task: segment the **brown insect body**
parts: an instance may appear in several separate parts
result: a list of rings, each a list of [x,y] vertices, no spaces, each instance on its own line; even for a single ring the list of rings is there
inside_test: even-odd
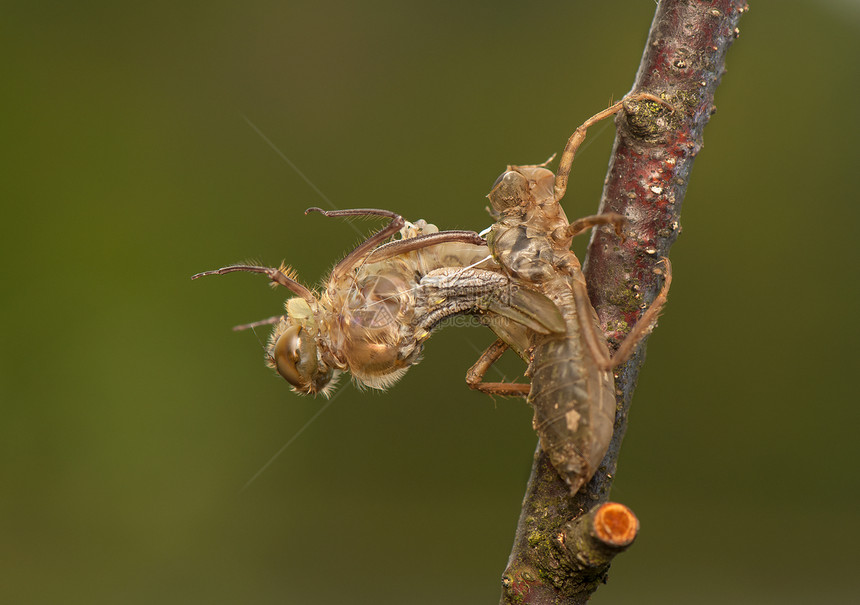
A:
[[[534,424],[543,448],[555,468],[574,493],[593,476],[606,452],[612,437],[615,415],[614,379],[610,370],[630,358],[638,344],[651,330],[666,299],[671,280],[671,266],[664,257],[665,281],[660,294],[631,330],[612,357],[590,301],[580,263],[569,249],[573,236],[591,227],[613,224],[618,236],[626,219],[618,214],[608,213],[586,217],[569,223],[559,203],[564,196],[575,153],[583,141],[590,126],[627,108],[627,103],[648,102],[670,107],[661,99],[645,92],[627,97],[586,120],[569,138],[555,175],[543,165],[511,166],[497,180],[488,196],[497,219],[488,236],[488,245],[502,272],[518,283],[542,292],[561,310],[566,326],[564,334],[524,333],[520,326],[498,322],[506,330],[495,329],[501,340],[486,350],[467,375],[467,382],[471,387],[493,394],[507,395],[526,394],[535,411]],[[509,345],[527,362],[531,385],[482,382],[485,372]]]
[[[590,353],[580,323],[573,290],[561,277],[544,284],[543,291],[559,308],[566,319],[567,334],[532,335],[528,374],[532,380],[528,401],[535,410],[533,425],[552,464],[575,493],[595,473],[607,450],[613,433],[616,409],[614,376],[610,370],[602,369]],[[592,311],[589,321],[597,322],[597,315]]]
[[[474,232],[440,231],[424,221],[406,223],[400,216],[387,211],[367,209],[323,212],[328,216],[376,215],[391,218],[391,223],[359,246],[334,267],[320,295],[299,284],[288,269],[237,265],[199,274],[193,277],[242,271],[263,273],[300,296],[286,300],[286,314],[239,328],[275,323],[266,352],[266,363],[288,381],[297,393],[330,395],[340,372],[349,371],[360,387],[387,389],[421,358],[424,343],[442,320],[455,315],[471,314],[501,319],[522,329],[542,333],[565,330],[561,314],[545,296],[525,288],[513,287],[509,278],[500,273],[483,239]],[[377,246],[399,230],[401,239]]]
[[[612,436],[615,414],[614,380],[610,369],[628,359],[641,339],[650,331],[664,302],[672,279],[667,258],[663,290],[611,357],[588,294],[580,263],[569,249],[573,236],[592,226],[612,224],[619,235],[625,218],[613,213],[591,216],[569,223],[559,203],[563,198],[573,158],[589,126],[620,111],[628,101],[664,102],[651,94],[639,94],[621,101],[590,118],[569,137],[556,176],[542,165],[509,166],[488,194],[497,220],[485,241],[473,232],[440,231],[424,222],[406,224],[400,216],[384,210],[366,209],[331,211],[309,209],[330,216],[381,216],[391,218],[390,224],[361,244],[334,268],[321,295],[314,294],[280,269],[252,266],[232,266],[195,276],[241,271],[260,272],[299,295],[286,303],[287,315],[251,325],[277,322],[267,352],[267,361],[300,393],[329,393],[338,372],[349,371],[360,385],[385,389],[419,361],[424,342],[440,321],[455,314],[480,314],[499,338],[467,373],[467,384],[481,391],[499,395],[526,395],[535,412],[533,424],[550,461],[574,493],[591,478],[604,456]],[[531,384],[483,383],[484,373],[509,346],[527,362]],[[402,239],[380,245],[400,230]]]
[[[560,309],[566,325],[566,333],[529,334],[529,349],[519,352],[528,363],[527,375],[532,379],[528,399],[535,411],[533,425],[540,438],[542,447],[559,473],[574,493],[591,477],[605,454],[612,434],[615,415],[614,380],[611,372],[600,365],[589,346],[587,329],[600,335],[596,313],[588,302],[585,282],[579,261],[569,248],[573,236],[567,234],[569,223],[554,194],[555,174],[541,166],[509,166],[488,197],[499,216],[487,238],[490,249],[504,272],[517,281],[541,291]],[[606,359],[610,356],[603,338],[592,338]]]
[[[457,242],[448,242],[403,253],[374,262],[372,254],[351,271],[339,275],[334,271],[321,296],[315,317],[319,330],[318,345],[325,364],[340,371],[349,371],[359,385],[379,389],[387,388],[397,381],[410,367],[419,361],[424,344],[435,326],[425,321],[431,305],[420,283],[423,277],[443,275],[470,266],[472,271],[491,270],[494,266],[486,246]],[[419,221],[414,224],[408,223],[401,231],[401,241],[438,232],[436,226]],[[282,328],[280,324],[273,333],[272,340],[277,340]],[[442,313],[437,322],[457,313],[452,309],[450,313]],[[291,322],[288,302],[288,317],[283,320],[285,325]]]

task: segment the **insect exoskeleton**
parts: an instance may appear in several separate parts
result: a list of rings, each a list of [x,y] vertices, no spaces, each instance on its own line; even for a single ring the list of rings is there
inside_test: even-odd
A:
[[[487,196],[494,210],[501,213],[519,206],[523,206],[523,202],[529,199],[536,200],[544,200],[552,198],[555,179],[555,173],[541,165],[530,165],[528,166],[508,166],[506,171],[499,176]]]
[[[511,166],[496,180],[488,196],[496,219],[487,236],[488,246],[501,271],[519,285],[531,287],[547,296],[561,310],[566,330],[547,334],[523,332],[518,326],[504,326],[506,331],[496,330],[500,340],[489,347],[466,376],[470,386],[493,395],[526,395],[535,412],[533,424],[551,463],[574,493],[594,475],[610,444],[615,420],[615,388],[611,369],[629,358],[638,342],[649,332],[666,297],[671,276],[668,260],[664,259],[666,280],[659,296],[621,344],[615,356],[611,357],[595,311],[591,304],[580,262],[569,249],[573,236],[591,227],[611,224],[620,237],[625,220],[620,214],[606,213],[584,217],[570,224],[559,202],[564,196],[573,159],[590,125],[622,110],[625,103],[619,102],[592,117],[574,131],[563,151],[557,175],[541,165]],[[486,372],[509,345],[528,363],[529,389],[520,384],[482,382]],[[631,96],[663,103],[650,95]]]

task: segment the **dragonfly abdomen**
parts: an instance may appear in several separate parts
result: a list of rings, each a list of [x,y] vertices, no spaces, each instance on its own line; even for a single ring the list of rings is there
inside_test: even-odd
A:
[[[565,282],[563,287],[544,289],[565,315],[568,330],[566,334],[535,335],[529,366],[531,389],[528,401],[534,408],[534,427],[541,440],[541,444],[554,467],[575,493],[594,474],[605,454],[612,436],[615,414],[614,380],[611,372],[600,369],[587,350],[573,304],[572,290]]]

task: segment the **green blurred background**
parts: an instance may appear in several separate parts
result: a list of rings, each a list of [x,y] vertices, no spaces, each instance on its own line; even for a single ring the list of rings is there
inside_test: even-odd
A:
[[[326,202],[253,130],[252,123],[338,207],[382,206],[453,229],[487,226],[483,196],[507,162],[534,163],[559,150],[575,125],[631,88],[655,2],[381,2],[45,2],[5,3],[0,36],[5,63],[2,102],[3,271],[0,448],[0,601],[7,603],[162,603],[467,604],[496,602],[535,443],[527,407],[519,400],[493,400],[466,390],[462,374],[492,337],[480,328],[443,331],[430,341],[424,362],[388,393],[360,393],[350,385],[245,491],[242,487],[325,403],[296,396],[265,367],[255,334],[230,332],[230,326],[276,314],[284,298],[259,276],[235,275],[191,283],[193,273],[250,258],[272,265],[286,259],[312,284],[359,239],[348,224],[301,212]],[[669,306],[650,342],[612,497],[634,508],[643,526],[636,546],[619,558],[594,603],[847,603],[857,597],[858,484],[857,303],[856,103],[860,81],[860,3],[851,0],[753,1],[734,44],[684,205],[682,236],[671,252],[676,274]],[[595,129],[575,168],[566,204],[570,217],[596,210],[613,135],[612,125]],[[509,359],[509,375],[523,369]]]

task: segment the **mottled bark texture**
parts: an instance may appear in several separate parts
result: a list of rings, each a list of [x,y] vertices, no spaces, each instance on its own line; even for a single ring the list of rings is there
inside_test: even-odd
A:
[[[703,129],[714,111],[713,98],[724,68],[727,50],[738,34],[738,18],[749,9],[745,0],[660,0],[631,93],[649,93],[663,99],[671,108],[652,103],[629,103],[616,119],[617,134],[599,212],[618,212],[629,220],[623,244],[614,234],[595,230],[584,266],[592,301],[611,346],[616,347],[656,295],[662,282],[659,262],[679,235],[681,207],[693,161],[701,147]],[[632,395],[644,354],[644,341],[634,356],[616,371],[617,415],[613,439],[606,457],[590,482],[573,497],[538,446],[508,566],[503,575],[502,604],[584,604],[600,584],[605,583],[611,558],[631,543],[639,527],[635,515],[624,506],[607,502],[627,421]]]

